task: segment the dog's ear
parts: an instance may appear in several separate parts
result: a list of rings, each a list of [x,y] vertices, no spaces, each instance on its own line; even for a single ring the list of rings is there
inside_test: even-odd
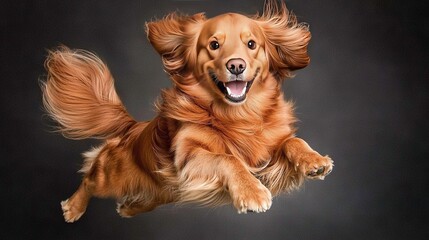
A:
[[[269,0],[265,2],[263,14],[255,19],[265,35],[265,47],[271,70],[275,75],[281,79],[291,77],[292,75],[291,71],[306,67],[309,63],[310,59],[307,53],[307,47],[311,36],[308,25],[304,23],[298,23],[295,15],[289,12],[286,7],[284,2],[279,3],[275,0]]]
[[[202,24],[205,20],[205,17],[203,13],[196,14],[191,16],[180,15],[176,13],[172,13],[160,20],[146,23],[146,31],[148,39],[155,49],[161,56],[166,70],[170,75],[181,74],[193,68],[195,63],[196,48],[196,44]]]

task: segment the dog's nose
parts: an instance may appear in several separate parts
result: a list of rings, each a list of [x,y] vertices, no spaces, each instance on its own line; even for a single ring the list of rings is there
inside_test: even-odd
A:
[[[243,73],[246,68],[246,64],[244,60],[240,58],[232,58],[234,59],[230,59],[226,64],[227,69],[233,74],[237,75]]]

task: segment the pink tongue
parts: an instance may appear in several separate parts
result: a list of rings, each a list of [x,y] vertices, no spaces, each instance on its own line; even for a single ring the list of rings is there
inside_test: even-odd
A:
[[[225,86],[229,88],[232,94],[236,95],[240,95],[242,92],[243,88],[245,88],[246,84],[246,82],[244,81],[231,81],[233,82],[229,82],[225,83]]]

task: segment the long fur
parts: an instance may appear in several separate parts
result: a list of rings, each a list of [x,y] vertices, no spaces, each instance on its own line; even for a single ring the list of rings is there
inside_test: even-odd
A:
[[[55,51],[50,51],[45,66],[48,73],[47,80],[42,86],[43,96],[43,101],[45,108],[53,119],[59,123],[59,130],[67,137],[74,139],[82,139],[91,137],[102,138],[103,139],[121,135],[127,131],[135,122],[130,116],[121,102],[115,91],[113,79],[106,65],[96,56],[92,53],[82,50],[71,50],[65,47],[62,47]]]
[[[311,36],[309,29],[309,25],[305,23],[298,23],[296,16],[288,11],[284,2],[277,4],[275,0],[266,2],[264,11],[261,16],[256,16],[255,19],[259,21],[267,40],[267,51],[269,56],[270,66],[279,79],[289,78],[292,77],[291,71],[302,68],[308,65],[311,60],[307,54],[307,46],[310,40]]]
[[[190,16],[173,13],[160,20],[147,23],[146,28],[149,40],[161,57],[174,86],[163,91],[156,105],[158,115],[149,122],[136,122],[128,113],[115,92],[113,79],[106,65],[94,54],[81,50],[74,50],[64,47],[49,52],[45,65],[48,75],[42,86],[44,106],[52,118],[58,122],[58,129],[65,136],[73,139],[98,138],[106,140],[102,145],[89,151],[84,154],[85,161],[81,171],[84,175],[82,183],[76,192],[62,204],[65,220],[72,223],[82,216],[91,197],[112,197],[118,200],[118,213],[124,217],[130,217],[142,212],[149,211],[162,204],[194,202],[214,206],[232,202],[239,212],[255,211],[262,212],[270,209],[272,196],[298,188],[305,178],[323,179],[332,169],[332,162],[329,157],[323,157],[313,150],[301,139],[295,137],[293,103],[284,100],[281,90],[282,78],[292,76],[291,71],[306,66],[309,62],[307,49],[310,33],[305,25],[299,24],[283,3],[279,5],[274,1],[267,1],[263,15],[251,17],[229,13],[210,19],[201,14]],[[228,102],[213,81],[213,74],[217,74],[222,81],[230,75],[225,69],[225,61],[239,57],[247,64],[247,70],[242,75],[243,81],[255,81],[247,94],[246,100],[239,104]],[[221,28],[221,34],[214,38],[223,46],[218,50],[207,47],[215,28]],[[252,37],[258,47],[251,50],[243,40]],[[222,29],[228,24],[234,27]]]

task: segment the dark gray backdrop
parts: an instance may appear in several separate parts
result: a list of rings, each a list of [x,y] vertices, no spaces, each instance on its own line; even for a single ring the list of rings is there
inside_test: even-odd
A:
[[[272,209],[264,214],[237,215],[231,205],[215,209],[166,206],[130,219],[122,219],[116,214],[114,201],[93,199],[86,213],[78,223],[64,224],[59,202],[72,194],[80,182],[80,175],[76,173],[81,163],[80,153],[98,142],[92,140],[72,141],[49,132],[50,121],[43,115],[38,79],[44,75],[43,63],[47,49],[63,44],[73,48],[81,48],[95,51],[108,63],[116,79],[117,90],[131,114],[140,121],[154,117],[153,104],[161,89],[170,86],[160,60],[146,40],[143,26],[145,22],[175,10],[191,14],[204,11],[209,17],[229,11],[253,14],[262,10],[262,1],[216,0],[197,1],[185,0],[129,1],[40,1],[2,1],[0,9],[1,29],[0,45],[1,151],[0,171],[1,195],[1,239],[268,239],[429,239],[428,199],[429,141],[428,135],[429,71],[428,51],[429,23],[424,1],[344,1],[340,0],[314,1],[287,1],[288,7],[298,15],[299,19],[310,24],[313,36],[309,50],[312,60],[310,66],[297,72],[295,79],[286,81],[284,87],[288,99],[295,100],[299,119],[299,136],[305,139],[322,154],[329,154],[335,161],[334,172],[324,181],[307,181],[302,190],[275,198]]]

